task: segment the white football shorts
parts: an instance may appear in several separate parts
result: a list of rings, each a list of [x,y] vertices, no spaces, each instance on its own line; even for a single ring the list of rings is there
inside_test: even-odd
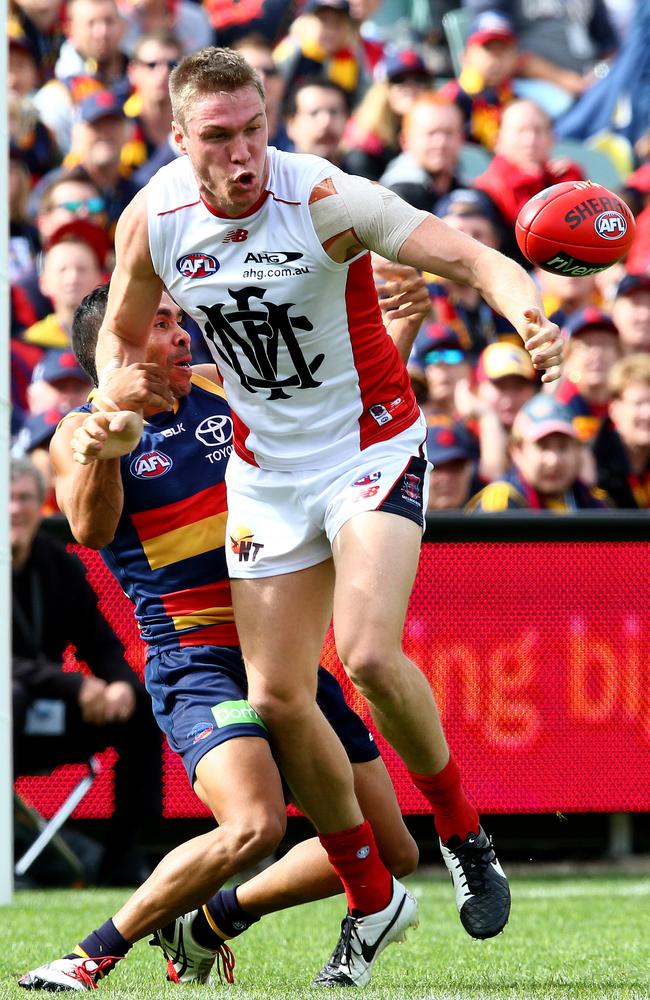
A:
[[[330,558],[332,542],[343,524],[356,514],[372,510],[381,510],[414,520],[424,531],[430,466],[426,457],[425,443],[427,426],[422,418],[392,439],[378,442],[334,467],[324,469],[287,471],[263,470],[242,460],[233,452],[228,462],[226,474],[228,515],[225,546],[229,573],[232,578],[262,578],[302,570]]]

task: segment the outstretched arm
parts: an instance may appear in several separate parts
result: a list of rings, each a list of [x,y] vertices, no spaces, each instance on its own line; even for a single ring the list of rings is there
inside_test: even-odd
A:
[[[543,382],[553,381],[561,375],[562,343],[558,327],[545,317],[540,294],[534,282],[522,267],[502,254],[451,228],[435,216],[414,209],[392,192],[364,179],[337,174],[317,185],[311,193],[310,208],[315,228],[327,253],[338,263],[348,260],[367,247],[392,260],[474,287],[487,302],[508,319],[519,333],[537,369],[544,371]]]

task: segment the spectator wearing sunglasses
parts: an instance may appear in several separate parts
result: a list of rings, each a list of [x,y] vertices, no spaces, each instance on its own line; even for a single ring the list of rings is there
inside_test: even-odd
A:
[[[123,149],[121,158],[123,167],[132,172],[143,166],[162,149],[168,150],[172,113],[169,91],[169,75],[182,55],[180,42],[171,31],[160,30],[143,36],[138,40],[128,66],[128,77],[132,92],[124,107],[124,112],[133,125],[131,137]]]
[[[418,379],[426,384],[426,397],[420,405],[428,423],[444,423],[456,419],[458,415],[457,395],[459,384],[469,382],[471,367],[465,345],[457,331],[447,325],[436,322],[429,322],[423,326],[416,339],[408,367],[412,379]]]
[[[40,248],[46,247],[53,233],[63,225],[76,219],[85,219],[105,230],[107,222],[105,201],[97,187],[81,169],[56,171],[40,186],[38,196],[32,198],[30,215],[35,219]],[[29,326],[42,319],[52,311],[52,302],[40,291],[37,254],[33,256],[31,268],[11,287],[11,337],[17,337]]]

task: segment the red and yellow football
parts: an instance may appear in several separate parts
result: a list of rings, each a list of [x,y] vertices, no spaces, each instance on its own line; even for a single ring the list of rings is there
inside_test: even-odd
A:
[[[524,256],[530,261],[546,271],[573,276],[591,275],[603,271],[624,257],[630,248],[635,236],[635,222],[630,208],[620,197],[603,186],[589,181],[562,182],[543,190],[528,201],[519,212],[515,228],[517,242]]]

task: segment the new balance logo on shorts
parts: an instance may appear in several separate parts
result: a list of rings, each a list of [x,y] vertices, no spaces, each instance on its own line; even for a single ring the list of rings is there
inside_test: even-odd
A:
[[[251,705],[245,700],[221,702],[219,705],[213,706],[211,710],[217,726],[220,729],[230,725],[240,724],[244,723],[257,725],[265,729],[267,728],[262,719]]]

